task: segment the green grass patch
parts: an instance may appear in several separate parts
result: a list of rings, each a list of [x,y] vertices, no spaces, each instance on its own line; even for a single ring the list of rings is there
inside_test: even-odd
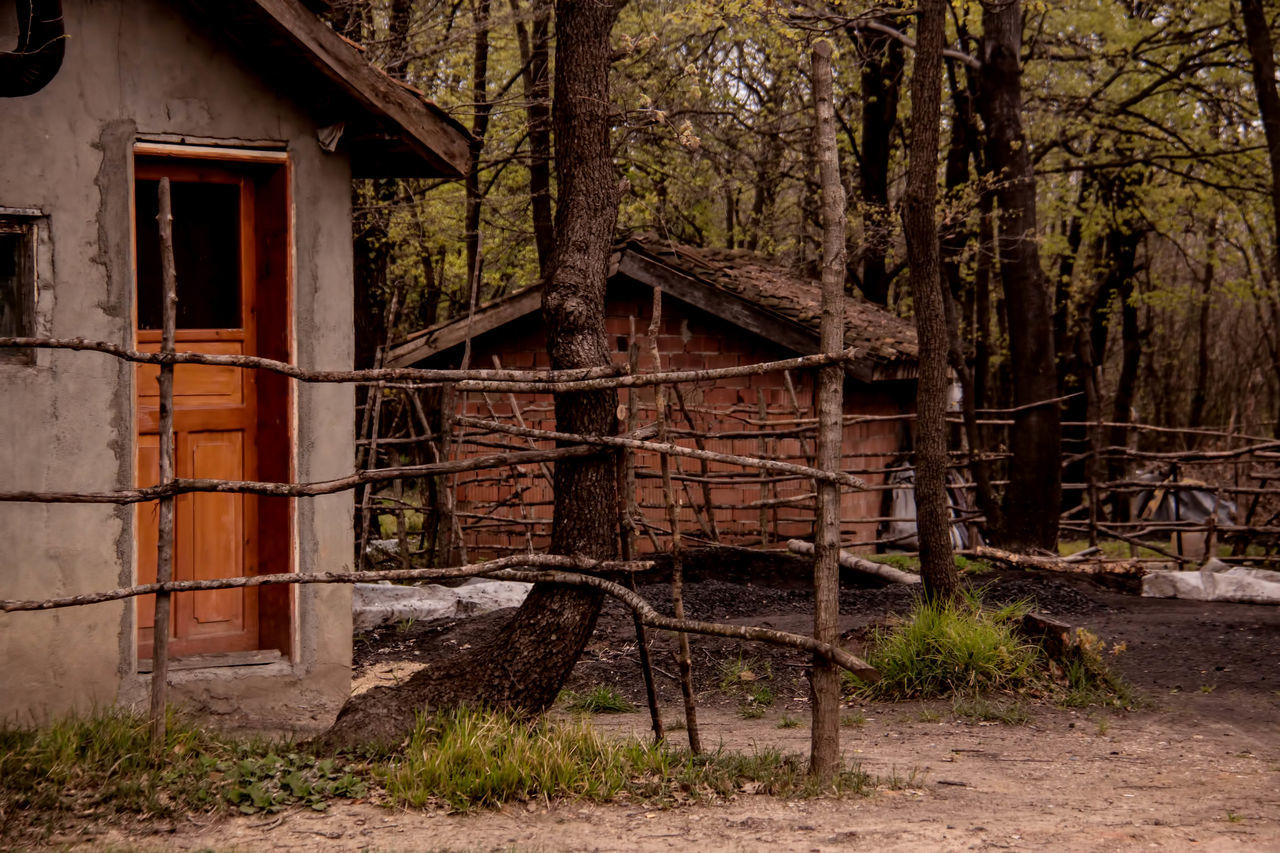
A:
[[[571,712],[597,714],[630,713],[637,711],[637,707],[616,690],[606,685],[598,685],[583,694],[572,691],[563,691],[560,697],[566,709]]]
[[[431,718],[421,718],[403,751],[388,761],[380,776],[387,792],[395,801],[412,806],[442,805],[457,812],[492,807],[511,801],[578,799],[600,802],[631,798],[664,803],[707,800],[743,792],[798,796],[818,793],[808,780],[804,759],[765,749],[749,755],[719,751],[698,757],[636,740],[611,740],[596,733],[583,719],[565,722],[543,718],[528,720],[509,713],[461,709]],[[873,787],[870,779],[854,766],[839,773],[834,791],[863,793]]]
[[[92,815],[132,812],[163,816],[185,812],[232,809],[245,813],[272,812],[291,805],[305,805],[321,811],[328,800],[341,797],[358,798],[366,796],[368,783],[339,760],[313,756],[284,741],[238,740],[203,729],[170,710],[164,748],[154,758],[150,751],[150,724],[144,716],[120,710],[110,710],[89,716],[71,717],[40,729],[0,728],[0,814],[10,818],[20,812]]]
[[[322,810],[331,799],[372,797],[400,805],[470,811],[516,801],[578,799],[597,802],[631,800],[660,805],[719,800],[742,792],[797,797],[831,793],[868,793],[876,783],[855,765],[843,767],[830,787],[818,789],[808,777],[806,758],[766,748],[747,754],[720,750],[700,756],[635,739],[613,740],[596,733],[584,718],[565,721],[463,709],[419,719],[413,734],[396,749],[349,759],[317,756],[284,742],[217,735],[172,716],[164,750],[154,759],[149,752],[149,723],[141,716],[115,711],[65,721],[39,730],[0,729],[0,838],[35,838],[71,817],[107,819],[130,812],[154,816],[220,812],[271,813],[294,805]]]
[[[947,697],[959,692],[1019,688],[1034,678],[1043,655],[1039,648],[1018,636],[1014,627],[1029,608],[1025,603],[1015,603],[993,610],[984,609],[975,594],[944,603],[921,601],[903,623],[875,633],[867,660],[881,673],[881,681],[860,687],[863,694],[878,698],[903,699]]]
[[[735,658],[722,661],[719,667],[717,684],[720,691],[726,695],[739,697],[740,702],[739,715],[746,719],[755,719],[763,716],[766,709],[773,705],[777,693],[770,683],[773,676],[772,665],[766,660],[744,657],[740,654]]]
[[[1103,706],[1132,707],[1136,700],[1130,687],[1111,669],[1108,659],[1124,651],[1124,644],[1108,645],[1085,629],[1077,629],[1074,642],[1065,659],[1051,661],[1039,646],[1022,636],[1017,627],[1030,606],[1024,601],[993,608],[984,608],[978,591],[946,603],[918,602],[906,619],[874,633],[866,659],[881,672],[882,680],[868,685],[846,675],[846,687],[864,697],[891,700],[959,697],[952,709],[960,717],[1020,724],[1027,710],[1016,702],[1011,705],[984,699],[985,694],[1003,693],[1048,700],[1068,707]]]

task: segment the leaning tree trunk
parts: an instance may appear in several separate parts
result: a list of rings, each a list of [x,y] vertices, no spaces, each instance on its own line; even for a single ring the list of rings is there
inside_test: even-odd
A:
[[[1027,140],[1022,128],[1021,70],[1022,10],[1019,0],[983,6],[981,112],[987,132],[988,165],[997,185],[998,227],[997,250],[1007,314],[1015,412],[1010,441],[1012,456],[1000,541],[1012,548],[1056,548],[1061,489],[1061,417],[1056,403],[1046,402],[1058,397],[1051,297],[1039,259],[1035,178]]]
[[[555,5],[558,37],[553,114],[560,192],[556,216],[556,245],[545,281],[543,309],[552,368],[569,369],[610,364],[604,328],[604,293],[607,265],[617,214],[618,191],[609,148],[610,114],[608,83],[611,29],[622,2],[598,0],[559,0]],[[537,583],[511,621],[488,644],[420,671],[399,687],[380,687],[349,700],[332,728],[319,740],[328,747],[397,742],[412,727],[417,713],[425,709],[466,703],[541,712],[551,705],[593,631],[601,603],[601,594],[587,588]],[[557,462],[554,477],[555,503],[551,546],[553,553],[607,559],[616,556],[616,513],[600,511],[617,504],[615,459],[601,455]],[[557,395],[557,428],[565,432],[595,435],[616,433],[617,394],[614,390]]]
[[[950,346],[940,268],[938,231],[935,220],[944,21],[944,0],[920,0],[917,27],[917,50],[911,78],[912,117],[907,182],[902,211],[910,267],[909,276],[913,296],[920,349],[915,485],[922,579],[926,596],[935,600],[951,599],[959,587],[950,542],[948,503],[945,482],[948,459],[946,413],[948,351]]]

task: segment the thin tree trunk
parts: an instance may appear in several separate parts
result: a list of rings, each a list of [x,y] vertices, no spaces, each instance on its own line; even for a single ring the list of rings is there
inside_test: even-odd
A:
[[[822,352],[835,353],[844,348],[845,208],[845,196],[840,177],[832,89],[831,44],[821,39],[813,46],[812,65],[816,120],[816,145],[820,172],[823,233],[820,344]],[[815,539],[814,588],[815,605],[814,637],[822,643],[839,644],[839,620],[840,489],[834,482],[818,482]],[[840,684],[837,667],[815,655],[811,677],[812,709],[810,774],[823,786],[830,783],[839,767]],[[818,440],[817,467],[830,471],[840,470],[843,440],[843,365],[828,365],[820,370],[818,392]]]
[[[948,502],[945,481],[948,458],[946,421],[947,361],[950,347],[940,267],[938,234],[935,220],[945,0],[920,0],[917,16],[917,47],[911,79],[912,110],[907,184],[902,209],[920,351],[917,420],[915,495],[920,548],[921,576],[927,598],[946,601],[955,595],[959,584],[950,543]]]
[[[883,305],[887,303],[890,282],[887,272],[887,256],[892,245],[892,216],[889,200],[889,179],[893,132],[896,128],[900,87],[905,65],[903,45],[898,38],[878,30],[861,28],[850,34],[862,47],[864,54],[861,76],[862,99],[861,186],[863,232],[861,288],[868,301]],[[897,17],[880,16],[874,22],[889,27],[896,27]]]
[[[480,223],[483,200],[481,194],[479,175],[492,106],[488,99],[489,32],[491,0],[475,0],[472,95],[474,113],[471,131],[470,150],[470,166],[464,180],[465,202],[464,238],[466,250],[468,284],[474,310],[475,297],[480,288],[481,268],[480,247]]]
[[[530,155],[528,163],[531,217],[540,270],[545,274],[554,246],[554,236],[551,188],[551,107],[549,49],[551,34],[551,0],[532,0],[533,18],[531,28],[526,28],[523,22],[517,21],[517,35],[525,70],[523,76]],[[518,0],[510,0],[512,11],[518,11]]]
[[[1013,456],[1004,506],[1004,527],[1000,538],[1008,548],[1056,548],[1061,490],[1061,423],[1058,405],[1045,402],[1058,396],[1050,294],[1039,259],[1035,177],[1022,122],[1021,70],[1022,10],[1021,0],[985,5],[983,13],[981,108],[987,131],[987,165],[997,182],[995,194],[999,211],[997,247],[1007,315],[1014,406],[1018,407],[1010,441]]]
[[[1196,379],[1191,401],[1188,419],[1188,426],[1194,429],[1203,426],[1206,405],[1210,363],[1209,346],[1212,285],[1215,275],[1215,269],[1217,234],[1217,221],[1216,217],[1211,221],[1207,241],[1205,266],[1201,277],[1200,302],[1198,309],[1197,338],[1198,336]],[[1188,436],[1189,447],[1194,447],[1195,436]]]

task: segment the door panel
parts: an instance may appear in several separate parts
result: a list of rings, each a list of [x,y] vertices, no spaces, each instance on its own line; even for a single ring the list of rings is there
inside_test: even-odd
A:
[[[161,174],[171,177],[179,320],[176,347],[180,351],[236,355],[256,353],[255,292],[254,182],[242,173],[203,166],[196,168],[179,163],[137,164],[135,231],[138,235],[137,346],[142,351],[159,351],[160,340],[157,306],[160,294],[154,196]],[[223,366],[178,365],[174,372],[175,475],[180,478],[257,480],[258,404],[255,371]],[[259,572],[256,497],[229,493],[180,494],[175,502],[174,578],[181,580],[250,576]],[[259,648],[258,592],[249,588],[174,594],[169,649],[173,656],[250,650]],[[139,485],[154,484],[158,478],[158,366],[140,365],[136,373]],[[156,578],[157,503],[138,508],[138,577],[143,583]],[[155,602],[149,597],[138,600],[139,658],[151,657]]]

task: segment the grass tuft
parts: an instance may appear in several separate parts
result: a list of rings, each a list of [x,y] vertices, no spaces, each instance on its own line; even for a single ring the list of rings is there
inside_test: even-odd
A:
[[[956,693],[1021,687],[1035,676],[1043,655],[1038,647],[1020,638],[1014,628],[1029,606],[1021,601],[993,610],[984,609],[975,595],[942,603],[921,601],[903,623],[875,634],[868,662],[881,672],[881,681],[860,688],[868,696],[894,699],[947,697]]]
[[[572,691],[564,691],[560,696],[566,708],[569,712],[599,714],[630,713],[637,711],[637,707],[616,690],[606,685],[597,685],[585,693],[579,693]]]

